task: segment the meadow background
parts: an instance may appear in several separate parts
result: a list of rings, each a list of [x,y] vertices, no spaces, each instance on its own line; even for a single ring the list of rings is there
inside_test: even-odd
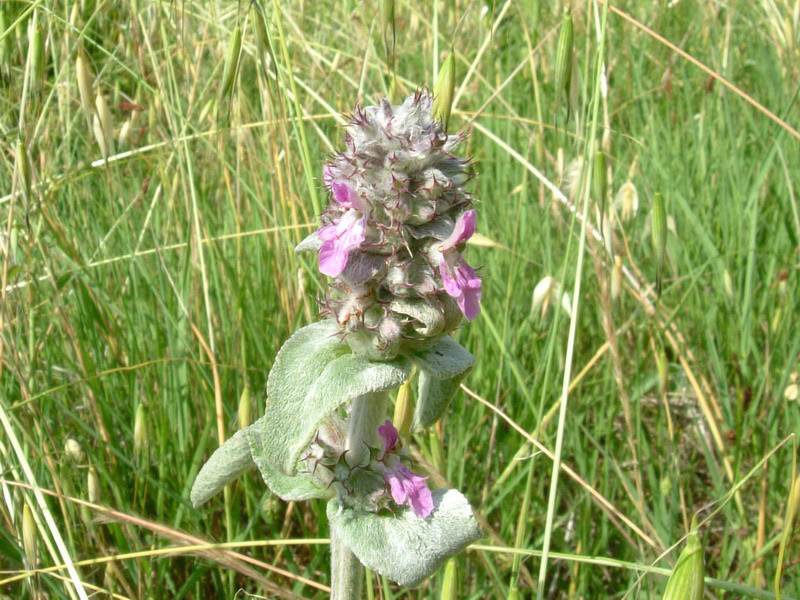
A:
[[[479,359],[437,432],[446,456],[428,436],[413,440],[418,461],[465,493],[477,510],[487,538],[455,560],[462,598],[660,598],[667,578],[644,567],[671,568],[696,511],[702,524],[709,598],[800,597],[798,528],[791,529],[797,446],[800,273],[800,133],[800,1],[657,1],[574,2],[573,84],[569,94],[556,94],[555,66],[562,2],[397,1],[395,63],[397,100],[433,81],[451,45],[455,49],[457,93],[450,130],[470,133],[462,152],[475,158],[480,239],[466,253],[483,278],[483,313],[456,336]],[[327,598],[328,564],[324,502],[286,505],[270,495],[254,471],[197,511],[187,498],[199,466],[225,437],[262,414],[265,379],[280,345],[295,329],[313,320],[324,285],[313,260],[294,256],[293,246],[313,228],[324,201],[320,165],[342,143],[341,114],[386,95],[391,85],[379,3],[331,0],[280,2],[37,0],[0,3],[0,275],[0,595],[5,598],[79,598],[78,578],[89,597],[153,598],[277,597]],[[661,300],[654,293],[657,262],[650,235],[652,197],[663,193],[669,224]],[[402,590],[372,575],[369,598],[438,598],[444,581],[440,572],[416,590]],[[606,152],[607,198],[592,197],[585,178],[594,147]],[[637,188],[638,212],[625,215],[615,200],[626,181]],[[563,438],[556,501],[547,513],[558,430]],[[534,287],[547,275],[560,283],[541,304],[532,304]],[[571,315],[562,306],[562,291],[573,297],[578,275],[582,283]],[[570,382],[567,411],[559,413],[564,377]],[[574,211],[589,202],[586,230]],[[540,573],[545,536],[551,553]],[[664,41],[707,66],[704,71]]]

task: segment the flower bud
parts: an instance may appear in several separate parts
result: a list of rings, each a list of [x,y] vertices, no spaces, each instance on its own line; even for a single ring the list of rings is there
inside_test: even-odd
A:
[[[455,90],[455,64],[454,51],[451,51],[440,68],[434,91],[434,96],[433,111],[435,115],[442,123],[445,130],[447,130],[451,113]]]
[[[704,578],[705,574],[703,550],[699,532],[693,528],[688,537],[686,545],[677,562],[668,581],[662,600],[702,600],[704,592]]]

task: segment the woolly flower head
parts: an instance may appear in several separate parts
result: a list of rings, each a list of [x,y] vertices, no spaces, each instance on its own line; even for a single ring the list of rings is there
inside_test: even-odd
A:
[[[321,217],[323,226],[298,246],[298,251],[317,250],[320,272],[334,278],[323,304],[323,311],[337,321],[353,351],[377,360],[388,360],[403,351],[428,347],[459,324],[462,315],[472,321],[480,312],[481,280],[460,253],[475,229],[476,219],[471,196],[463,189],[471,177],[470,162],[452,153],[464,136],[449,136],[433,115],[431,95],[419,92],[396,106],[383,99],[378,105],[356,110],[346,128],[345,149],[337,154],[323,167],[323,179],[331,198]]]

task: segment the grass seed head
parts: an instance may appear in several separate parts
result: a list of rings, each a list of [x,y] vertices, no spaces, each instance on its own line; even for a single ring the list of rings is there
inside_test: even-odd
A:
[[[559,110],[559,105],[564,93],[569,93],[571,81],[573,58],[573,23],[570,9],[566,8],[563,15],[561,27],[557,44],[555,82],[555,109]]]
[[[703,548],[699,532],[694,527],[689,535],[686,545],[677,562],[669,579],[662,600],[702,600],[704,592],[704,576],[705,572],[704,563]]]
[[[656,270],[656,294],[660,297],[665,254],[666,254],[667,224],[667,219],[664,201],[662,194],[657,192],[654,196],[651,218],[651,237],[657,265]]]
[[[130,117],[124,122],[120,130],[118,141],[118,147],[121,149],[126,149],[129,147],[130,137],[131,131],[133,127],[132,120],[133,122],[133,112]]]
[[[413,393],[411,387],[411,377],[398,389],[393,419],[393,423],[402,438],[408,439],[409,433],[414,411],[414,404]]]
[[[22,531],[23,545],[27,561],[30,569],[36,569],[38,562],[38,537],[36,524],[31,510],[29,505],[26,501],[23,508]]]
[[[94,79],[88,66],[82,49],[80,49],[76,58],[76,74],[81,102],[81,106],[88,124],[91,125],[93,112],[92,91]]]
[[[88,498],[89,502],[96,504],[100,502],[102,497],[102,490],[99,477],[94,466],[90,464],[87,477],[87,484]]]
[[[614,258],[614,263],[612,268],[610,289],[612,301],[615,301],[619,298],[622,287],[622,258],[617,254]]]
[[[582,156],[578,156],[567,164],[564,173],[564,190],[567,197],[572,200],[576,199],[580,191],[582,173],[585,166],[585,162]]]
[[[82,463],[85,457],[82,449],[79,443],[75,440],[71,438],[66,439],[64,451],[69,460],[76,464]]]
[[[5,35],[0,42],[0,73],[7,73],[8,67],[11,63],[14,54],[13,50],[13,40],[11,35]],[[9,24],[6,10],[0,8],[0,32],[6,32],[9,28]]]
[[[602,151],[597,151],[594,158],[592,185],[593,198],[597,206],[601,207],[605,206],[607,191],[607,171],[605,155]]]
[[[268,30],[261,7],[256,3],[252,3],[251,17],[254,27],[256,46],[262,70],[267,82],[269,82],[268,74],[270,66],[273,62],[272,49]]]
[[[394,60],[395,49],[396,41],[396,5],[395,0],[381,0],[381,19],[384,47],[387,60],[391,70]]]
[[[233,32],[228,49],[224,69],[221,89],[221,102],[231,96],[238,72],[240,60],[242,44],[242,31],[241,27],[238,23]]]
[[[451,113],[455,90],[455,66],[454,51],[451,51],[440,68],[434,91],[433,113],[443,123],[445,131],[447,130]]]
[[[557,293],[558,287],[558,283],[553,277],[548,275],[543,278],[538,282],[533,291],[531,305],[531,314],[541,308],[541,316],[543,317],[547,309],[551,297],[554,292]]]
[[[459,572],[457,558],[450,558],[446,564],[442,583],[441,600],[455,600],[459,598],[458,591]]]
[[[237,415],[239,427],[240,429],[244,429],[248,427],[252,424],[251,405],[251,395],[249,389],[246,385],[239,400]]]
[[[138,457],[147,446],[148,438],[147,415],[144,405],[140,403],[137,409],[135,417],[133,441],[134,441],[134,452]]]
[[[734,294],[732,278],[729,270],[726,267],[723,271],[723,288],[726,295],[729,301],[733,302],[734,298]]]
[[[109,154],[109,150],[107,140],[103,131],[100,120],[97,114],[94,114],[92,118],[92,130],[101,152],[101,155],[104,160],[108,158]]]
[[[15,169],[17,180],[17,184],[22,191],[26,200],[30,202],[32,191],[32,177],[31,166],[28,155],[26,146],[23,140],[19,139],[17,143],[15,162]]]
[[[28,34],[30,46],[29,47],[28,59],[30,66],[30,90],[32,95],[37,94],[42,88],[44,80],[45,62],[45,52],[46,34],[44,28],[38,19],[35,19],[31,22]]]
[[[664,398],[666,397],[668,382],[668,363],[665,351],[664,351],[663,347],[659,347],[656,352],[656,360],[658,379],[658,386],[660,397]]]
[[[639,205],[638,192],[636,187],[630,179],[624,183],[620,188],[615,199],[615,207],[623,223],[629,222],[637,213]]]
[[[95,101],[96,115],[98,117],[99,123],[106,146],[106,158],[112,151],[111,144],[113,133],[113,119],[108,104],[102,91],[102,89],[98,88]]]

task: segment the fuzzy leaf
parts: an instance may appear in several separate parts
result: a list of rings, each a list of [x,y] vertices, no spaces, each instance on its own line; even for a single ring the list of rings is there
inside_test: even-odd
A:
[[[193,506],[197,507],[205,502],[232,481],[251,468],[255,466],[247,439],[246,430],[240,430],[215,451],[199,472],[195,480],[190,493],[190,499]]]
[[[296,428],[289,425],[291,421],[304,418],[303,413],[298,410],[303,404],[310,388],[331,361],[349,351],[348,345],[340,343],[337,325],[331,321],[321,321],[307,326],[294,333],[282,346],[268,377],[263,446],[264,458],[277,468],[284,463],[286,447],[295,443]],[[294,462],[285,472],[290,475],[294,473]]]
[[[247,437],[253,459],[260,472],[265,483],[271,491],[285,501],[299,501],[314,498],[331,498],[334,494],[332,488],[325,488],[308,473],[299,473],[293,476],[288,476],[274,469],[267,459],[264,449],[263,444],[266,435],[265,430],[265,420],[263,416],[247,429]]]
[[[317,235],[316,231],[308,236],[297,245],[294,249],[296,253],[309,252],[318,252],[322,245],[322,241]]]
[[[442,417],[460,384],[475,362],[475,357],[451,338],[445,336],[435,346],[417,354],[415,358],[420,371],[416,406],[411,430],[416,432],[432,425]]]
[[[328,504],[327,512],[333,536],[338,536],[364,565],[403,586],[414,587],[437,570],[447,558],[456,554],[482,535],[467,500],[459,491],[450,489],[433,491],[434,510],[426,519],[417,518],[410,509],[402,508],[394,515],[383,516],[374,513],[340,508],[337,500],[331,500]]]
[[[402,385],[410,370],[410,362],[404,358],[383,362],[373,362],[360,355],[342,353],[349,352],[347,345],[338,343],[337,338],[331,338],[331,331],[337,328],[332,322],[322,322],[304,328],[289,339],[279,353],[268,380],[267,391],[268,395],[262,442],[263,458],[276,469],[290,476],[295,474],[297,461],[323,420],[343,403],[365,394],[383,391]]]

